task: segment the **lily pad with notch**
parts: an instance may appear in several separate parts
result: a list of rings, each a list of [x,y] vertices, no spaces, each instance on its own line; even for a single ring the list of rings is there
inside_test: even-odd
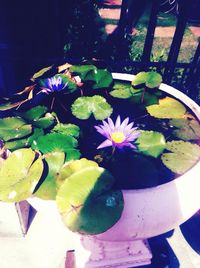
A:
[[[59,189],[56,200],[59,211],[61,214],[64,222],[70,230],[84,234],[98,234],[104,232],[115,224],[119,219],[123,210],[123,196],[121,191],[110,190],[113,184],[114,180],[111,174],[104,169],[99,167],[91,166],[92,167],[87,167],[74,173],[66,179]]]
[[[88,74],[88,72],[95,70],[97,70],[97,67],[93,65],[74,65],[69,68],[70,72],[74,73],[79,75],[82,80],[84,80],[86,75]]]
[[[109,103],[107,103],[106,99],[101,96],[97,95],[91,97],[87,97],[85,96],[77,98],[75,102],[73,103],[71,108],[72,112],[73,115],[79,119],[85,120],[86,119],[87,119],[93,114],[96,120],[103,120],[107,118],[111,115],[113,110]]]
[[[30,135],[32,132],[32,127],[31,125],[26,123],[22,118],[18,117],[8,117],[0,119],[0,138],[4,140],[4,141],[8,141],[13,139],[17,139]]]
[[[183,118],[184,114],[186,113],[186,109],[184,105],[180,102],[170,97],[166,97],[164,98],[159,100],[159,103],[154,105],[151,105],[147,107],[146,108],[149,114],[154,117],[159,118],[164,118],[168,119],[177,118]]]
[[[197,144],[193,144],[189,142],[181,141],[170,141],[172,142],[167,142],[167,144],[166,149],[170,152],[164,153],[161,157],[164,165],[165,165],[172,171],[178,174],[183,174],[188,170],[191,168],[199,161],[200,157],[200,148]]]
[[[0,172],[0,200],[8,202],[18,202],[29,198],[32,194],[36,186],[42,175],[43,171],[43,162],[41,158],[36,159],[36,154],[33,150],[29,148],[30,149],[20,149],[15,151],[6,159],[1,167]]]
[[[148,72],[141,72],[137,74],[134,78],[132,82],[132,86],[135,88],[136,86],[137,88],[144,85],[148,88],[158,88],[160,85],[162,81],[162,77],[159,73],[152,71]]]
[[[55,200],[56,198],[57,192],[56,179],[57,175],[59,172],[64,163],[65,159],[65,153],[61,152],[55,152],[44,155],[46,156],[43,157],[47,164],[47,170],[48,168],[47,174],[45,178],[39,186],[39,187],[35,193],[33,194],[36,196],[42,199],[49,200]]]
[[[84,168],[91,167],[93,166],[98,167],[98,164],[94,161],[89,160],[85,158],[80,158],[82,159],[71,161],[70,161],[64,164],[60,170],[60,171],[57,177],[57,185],[59,186],[70,176],[74,173],[80,171],[78,170],[82,170]]]
[[[10,150],[12,151],[18,149],[25,147],[31,147],[31,143],[32,144],[34,140],[38,139],[39,137],[44,135],[44,131],[42,129],[36,128],[32,131],[34,132],[29,136],[25,138],[17,139],[10,141],[5,142],[5,147]]]
[[[61,134],[53,133],[51,133],[40,137],[32,143],[32,147],[34,150],[38,150],[44,154],[52,152],[57,152],[55,151],[62,152],[67,152],[67,150],[77,147],[78,143],[76,139],[70,136],[68,136]]]
[[[143,154],[146,155],[151,156],[156,158],[163,152],[166,147],[166,143],[164,135],[162,133],[154,131],[142,131],[141,135],[139,137],[136,142],[138,150]]]
[[[116,81],[116,82],[114,83],[113,90],[109,92],[110,95],[116,98],[125,99],[127,99],[131,97],[132,96],[131,89],[131,85],[126,83]]]
[[[108,71],[104,69],[95,69],[88,72],[87,73],[84,77],[83,81],[92,81],[93,83],[92,88],[95,89],[107,88],[110,87],[113,81],[112,74]]]
[[[66,124],[58,123],[51,131],[51,133],[58,133],[67,135],[72,136],[76,138],[79,137],[80,131],[80,130],[79,126],[78,126],[74,124]]]
[[[178,119],[173,119],[169,121],[169,125],[172,126],[173,126],[177,129],[173,130],[172,134],[176,137],[186,141],[189,140],[199,140],[200,138],[200,125],[198,121],[194,119],[186,118],[182,118]]]

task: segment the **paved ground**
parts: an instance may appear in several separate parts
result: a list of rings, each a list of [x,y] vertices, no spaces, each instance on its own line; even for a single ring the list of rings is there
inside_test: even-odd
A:
[[[110,34],[116,29],[116,26],[120,16],[121,6],[121,0],[104,0],[103,2],[102,0],[103,7],[99,9],[99,13],[103,19],[108,20],[113,20],[113,22],[111,25],[110,23],[106,24],[106,31],[109,35]],[[171,27],[158,27],[156,28],[155,37],[163,37],[161,38],[173,37],[175,31],[175,27],[173,26],[169,26]],[[189,28],[192,33],[196,39],[197,38],[200,37],[200,27],[198,26],[190,26]]]
[[[6,236],[4,232],[0,232],[0,268],[64,268],[66,251],[78,247],[80,242],[64,226],[59,217],[56,217],[54,213],[37,213],[31,214],[33,218],[26,236],[24,237],[19,237],[19,233],[16,235],[12,232],[8,235],[8,226],[6,226],[5,218],[7,217],[8,212],[4,211],[4,216],[1,210],[0,225],[0,231],[2,231],[2,225],[5,224]],[[153,255],[152,265],[144,266],[143,268],[200,268],[200,234],[199,230],[200,226],[200,214],[197,214],[188,221],[175,230],[149,240]],[[77,258],[77,268],[82,268],[82,262]],[[68,268],[74,268],[71,264],[65,267]],[[15,227],[15,231],[18,232],[18,231]]]

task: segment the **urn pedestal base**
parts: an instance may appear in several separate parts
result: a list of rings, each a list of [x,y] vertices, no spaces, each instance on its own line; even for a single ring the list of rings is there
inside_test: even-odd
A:
[[[127,268],[140,266],[150,264],[152,256],[147,240],[123,241],[104,241],[89,237],[82,237],[81,240],[83,247],[91,252],[89,259],[85,264],[84,268]]]

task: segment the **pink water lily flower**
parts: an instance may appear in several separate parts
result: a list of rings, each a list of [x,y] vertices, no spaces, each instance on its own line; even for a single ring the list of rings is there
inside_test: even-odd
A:
[[[119,115],[116,120],[115,125],[111,118],[108,118],[107,121],[102,121],[103,125],[95,126],[96,130],[102,135],[106,137],[107,139],[96,148],[99,149],[111,146],[115,148],[116,147],[120,149],[124,147],[129,147],[134,149],[137,147],[130,142],[132,142],[138,138],[141,133],[136,130],[139,128],[135,127],[133,128],[134,123],[129,123],[129,118],[127,117],[122,123]]]

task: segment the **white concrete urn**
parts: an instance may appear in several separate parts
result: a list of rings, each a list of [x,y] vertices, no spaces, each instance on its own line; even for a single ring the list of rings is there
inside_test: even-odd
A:
[[[152,255],[146,239],[159,235],[175,228],[184,222],[199,210],[200,206],[200,161],[195,165],[189,171],[170,182],[155,187],[135,190],[123,190],[124,208],[121,217],[117,223],[105,232],[98,235],[90,236],[81,236],[76,250],[77,268],[123,268],[134,267],[151,263]],[[200,121],[200,107],[192,100],[184,94],[170,86],[162,83],[159,89],[168,93],[184,103],[187,107],[191,109]],[[34,199],[30,201],[35,208],[40,210],[43,205],[43,211],[49,211],[50,206],[55,207],[54,202],[42,201],[37,204]],[[133,81],[133,75],[113,73],[113,78],[122,80]]]

